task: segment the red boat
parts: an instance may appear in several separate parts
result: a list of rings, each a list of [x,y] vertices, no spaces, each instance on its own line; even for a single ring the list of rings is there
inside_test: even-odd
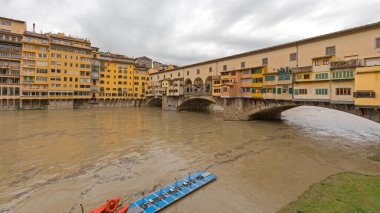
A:
[[[98,208],[94,210],[92,210],[88,213],[126,213],[128,210],[130,205],[129,203],[122,207],[120,206],[119,208],[119,202],[121,198],[120,196],[119,196],[114,199],[109,200]],[[82,211],[84,213],[83,208]]]

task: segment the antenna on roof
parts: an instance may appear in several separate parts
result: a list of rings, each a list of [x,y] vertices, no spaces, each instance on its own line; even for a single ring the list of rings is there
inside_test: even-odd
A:
[[[35,23],[33,23],[33,33],[35,33]]]

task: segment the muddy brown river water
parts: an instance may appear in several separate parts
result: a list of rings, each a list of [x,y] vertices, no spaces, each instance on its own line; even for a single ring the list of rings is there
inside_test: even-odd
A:
[[[281,122],[256,121],[246,122],[223,121],[220,116],[203,113],[187,112],[167,112],[157,108],[96,109],[76,110],[0,112],[0,212],[80,212],[81,202],[87,211],[108,199],[122,194],[124,201],[132,201],[140,198],[143,192],[148,193],[158,188],[160,184],[164,186],[173,182],[175,178],[183,178],[190,172],[206,169],[218,176],[217,180],[165,210],[166,213],[180,212],[274,212],[294,200],[311,185],[339,172],[352,171],[365,174],[380,175],[380,163],[368,160],[367,157],[380,152],[380,125],[345,113],[320,108],[300,107],[285,112]]]

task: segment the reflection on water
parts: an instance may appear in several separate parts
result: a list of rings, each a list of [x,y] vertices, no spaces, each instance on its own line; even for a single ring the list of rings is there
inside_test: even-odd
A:
[[[283,113],[283,118],[288,124],[296,126],[310,133],[315,134],[320,134],[328,136],[338,136],[361,141],[379,141],[380,137],[380,129],[379,124],[369,120],[364,119],[360,119],[359,117],[347,114],[348,113],[328,109],[316,107],[311,107],[303,106],[305,107],[300,107],[289,110]]]
[[[253,121],[249,122],[226,122],[220,117],[203,113],[183,112],[179,113],[162,111],[157,108],[144,108],[42,111],[0,112],[0,149],[0,212],[79,212],[79,203],[84,204],[86,210],[97,206],[108,198],[122,195],[125,202],[139,199],[141,194],[151,192],[161,185],[170,184],[176,178],[181,178],[192,172],[202,169],[207,169],[218,176],[218,180],[170,208],[165,212],[204,212],[208,211],[223,212],[273,212],[295,199],[312,184],[338,172],[353,171],[369,174],[380,174],[380,165],[365,158],[380,151],[380,125],[348,114],[319,108],[301,107],[284,112],[284,122]]]

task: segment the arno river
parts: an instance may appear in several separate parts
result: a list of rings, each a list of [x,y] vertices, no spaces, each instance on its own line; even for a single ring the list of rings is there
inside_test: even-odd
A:
[[[366,158],[380,151],[380,125],[345,113],[318,108],[300,107],[285,112],[281,122],[256,121],[246,122],[238,122],[224,121],[220,116],[203,113],[185,112],[167,112],[157,108],[96,109],[43,111],[20,111],[0,112],[0,212],[80,212],[80,203],[84,205],[85,211],[98,206],[109,198],[122,195],[124,201],[132,201],[140,198],[143,191],[147,194],[158,188],[160,184],[164,186],[173,182],[175,178],[182,179],[190,172],[206,169],[218,176],[217,180],[165,210],[165,212],[274,212],[294,200],[313,184],[339,172],[352,171],[365,174],[380,175],[380,164]]]

